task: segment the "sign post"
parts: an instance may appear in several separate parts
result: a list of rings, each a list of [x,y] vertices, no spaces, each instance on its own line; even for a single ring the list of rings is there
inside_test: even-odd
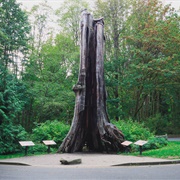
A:
[[[144,145],[149,141],[139,140],[134,143],[134,144],[139,146],[140,154],[141,156],[142,154],[143,149],[142,146]]]
[[[30,146],[34,146],[35,144],[31,141],[19,141],[20,145],[23,147],[25,147],[25,156],[27,156],[28,152],[28,147]]]
[[[47,146],[48,146],[48,147],[47,151],[49,155],[50,152],[50,146],[52,145],[56,145],[56,143],[52,140],[45,140],[41,141]]]
[[[125,141],[120,144],[122,145],[125,147],[125,151],[127,154],[130,150],[130,147],[129,146],[133,143],[130,141]]]

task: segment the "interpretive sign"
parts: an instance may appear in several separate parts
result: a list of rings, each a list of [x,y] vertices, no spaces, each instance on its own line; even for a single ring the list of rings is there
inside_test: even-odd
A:
[[[56,143],[52,140],[43,140],[42,142],[46,145],[48,146],[49,145],[56,145]]]
[[[56,143],[52,140],[43,140],[42,142],[47,146],[48,146],[47,152],[50,153],[50,146],[52,145],[56,145]]]
[[[35,144],[31,141],[19,141],[20,145],[23,147],[25,147],[25,157],[27,154],[29,145],[30,146],[34,146]]]
[[[142,146],[146,144],[148,141],[140,140],[137,141],[133,144],[138,145],[139,145],[140,153],[141,156],[142,154]]]
[[[35,144],[31,141],[19,141],[20,145],[24,147],[25,146],[34,146]]]
[[[125,141],[121,143],[123,146],[128,146],[132,144],[132,142],[130,141]]]
[[[136,145],[142,146],[148,142],[143,140],[139,140],[134,143]]]
[[[125,141],[120,144],[122,145],[125,147],[125,151],[126,153],[130,152],[130,145],[133,143],[130,141]]]

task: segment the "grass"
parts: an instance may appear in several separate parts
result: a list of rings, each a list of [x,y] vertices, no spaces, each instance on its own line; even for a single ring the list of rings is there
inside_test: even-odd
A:
[[[13,158],[24,157],[25,155],[24,151],[22,152],[13,154],[1,155],[0,154],[0,159],[8,159]],[[39,152],[31,153],[33,152],[28,152],[27,156],[28,156],[43,155],[48,153],[46,152]],[[51,152],[49,153],[53,154],[56,153],[57,150],[55,149],[51,149]]]
[[[17,153],[15,154],[1,155],[0,154],[0,159],[5,159],[14,158],[23,157],[24,155],[24,153]]]
[[[158,158],[174,159],[180,159],[180,141],[171,141],[173,142],[168,142],[168,145],[164,147],[159,149],[151,150],[143,151],[142,155],[145,156],[153,157]],[[139,152],[134,152],[136,153],[130,153],[130,155],[139,155]]]

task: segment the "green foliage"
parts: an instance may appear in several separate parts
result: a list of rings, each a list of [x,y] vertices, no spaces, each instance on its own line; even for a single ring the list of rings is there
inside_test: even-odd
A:
[[[172,123],[168,117],[166,116],[161,116],[160,114],[156,114],[156,116],[148,118],[149,119],[146,119],[145,123],[147,127],[157,135],[168,134],[172,134],[173,130],[172,132]]]
[[[179,134],[180,123],[179,119],[180,115],[180,88],[179,84],[180,70],[180,65],[179,61],[180,55],[180,51],[179,14],[173,10],[170,6],[164,6],[160,1],[154,0],[145,1],[143,0],[98,0],[95,4],[95,11],[94,13],[97,18],[104,17],[105,25],[106,48],[105,55],[105,73],[106,85],[108,97],[107,102],[109,114],[111,119],[125,119],[130,117],[144,123],[151,131],[157,134],[172,133]],[[74,104],[74,99],[75,95],[72,91],[72,86],[77,82],[79,63],[79,23],[81,10],[88,7],[87,3],[81,0],[77,0],[73,1],[67,0],[60,9],[56,11],[58,21],[60,28],[59,33],[55,35],[54,31],[46,25],[50,21],[52,10],[47,4],[43,4],[33,7],[30,16],[33,16],[32,21],[32,41],[29,43],[29,26],[27,14],[21,10],[15,0],[10,0],[6,1],[0,1],[0,106],[0,120],[1,128],[13,130],[14,126],[20,124],[30,132],[35,123],[41,123],[50,120],[59,119],[69,124],[73,116]],[[147,139],[149,131],[145,132],[137,127],[133,121],[128,123],[127,128],[123,126],[126,138],[130,140],[140,139]],[[23,71],[22,81],[17,78],[21,77],[20,66]],[[25,63],[29,52],[28,63]],[[31,50],[28,50],[27,42],[28,44]],[[19,61],[22,66],[18,65]]]
[[[24,54],[23,61],[25,60],[27,51],[28,36],[30,29],[29,23],[28,22],[28,18],[25,12],[21,10],[18,3],[17,4],[15,0],[10,0],[6,1],[0,1],[0,30],[1,28],[0,35],[0,54],[1,62],[7,69],[9,64],[11,64],[14,71],[17,73],[17,69],[18,69],[16,60],[17,56],[23,65],[22,58],[17,54],[19,53]]]
[[[178,49],[180,48],[179,23],[179,17],[173,9],[169,6],[163,6],[162,3],[156,0],[153,0],[146,2],[139,0],[133,3],[132,13],[127,21],[127,30],[126,34],[127,46],[129,46],[129,53],[131,61],[128,66],[125,75],[126,88],[128,93],[131,97],[131,101],[134,105],[131,111],[134,118],[142,120],[159,113],[162,115],[172,113],[174,110],[174,115],[179,116],[176,109],[180,104],[174,99],[179,98],[179,87],[178,83],[179,79],[179,53]],[[167,110],[171,108],[171,112]]]
[[[180,143],[179,141],[177,142],[168,142],[167,146],[165,146],[159,149],[155,149],[149,150],[143,152],[143,156],[147,156],[159,158],[177,159],[179,159],[180,157]],[[138,153],[132,153],[135,155],[140,154]]]
[[[146,129],[143,123],[140,123],[136,121],[134,121],[130,119],[131,120],[124,121],[126,120],[117,121],[113,121],[112,123],[117,126],[116,127],[122,131],[124,135],[126,140],[134,142],[136,142],[136,141],[141,139],[142,140],[147,140],[152,137],[153,137],[153,135],[148,129],[147,127]]]
[[[46,121],[45,123],[41,123],[41,124],[36,126],[32,131],[32,140],[39,143],[43,141],[44,140],[54,140],[57,144],[58,147],[60,145],[67,134],[69,130],[70,126],[56,120],[52,121]]]
[[[97,18],[104,17],[105,24],[104,28],[105,28],[106,45],[105,58],[105,76],[106,86],[108,94],[108,99],[107,103],[109,111],[110,118],[117,120],[121,118],[127,117],[124,108],[126,102],[123,101],[123,97],[124,98],[128,99],[128,96],[124,97],[125,94],[124,89],[121,83],[123,78],[124,74],[125,67],[127,63],[126,50],[124,49],[125,45],[125,41],[124,34],[126,27],[126,20],[128,16],[129,12],[129,5],[127,0],[97,0],[96,3],[96,10],[94,13]]]
[[[75,96],[72,90],[72,87],[77,77],[73,75],[78,73],[78,64],[77,62],[79,58],[79,47],[75,47],[73,42],[66,34],[62,35],[57,35],[54,43],[50,38],[41,48],[41,58],[43,65],[43,69],[38,69],[34,74],[34,68],[38,67],[34,64],[38,64],[37,59],[33,57],[31,62],[27,68],[27,73],[23,75],[24,80],[27,84],[29,86],[29,90],[31,94],[32,101],[31,102],[33,107],[32,112],[34,115],[34,121],[38,123],[44,122],[47,120],[61,119],[63,121],[70,122],[72,118],[73,114],[74,104],[74,100]]]
[[[14,0],[10,0],[6,1],[0,1],[0,126],[1,144],[0,153],[9,153],[18,151],[19,147],[18,140],[21,140],[26,133],[19,124],[19,118],[22,111],[27,102],[26,92],[27,92],[23,82],[20,79],[21,74],[28,52],[28,45],[30,26],[28,20],[27,14],[21,10],[20,5]]]
[[[122,120],[117,122],[118,121],[113,121],[113,124],[117,126],[116,127],[122,131],[124,135],[126,140],[131,141],[134,143],[135,142],[139,140],[145,140],[149,142],[143,146],[143,150],[156,149],[157,149],[161,148],[167,145],[167,140],[164,138],[160,138],[154,137],[154,134],[150,132],[148,128],[145,127],[144,123],[140,123],[136,121],[132,121],[131,119],[127,121]],[[132,149],[130,150],[135,151],[139,151],[139,146],[133,144],[131,145]]]
[[[0,153],[0,159],[5,159],[16,158],[24,156],[24,153],[16,153],[14,154],[9,154],[1,155]]]
[[[27,114],[27,118],[25,122],[28,126],[33,127],[33,123],[35,122],[39,123],[44,122],[47,120],[61,119],[61,121],[65,121],[69,123],[73,117],[74,101],[75,96],[72,90],[73,85],[77,79],[78,70],[79,52],[79,46],[75,45],[71,34],[64,30],[64,31],[58,34],[51,34],[51,32],[47,32],[46,23],[40,18],[48,19],[47,13],[47,9],[50,9],[45,4],[41,5],[33,8],[31,14],[35,16],[36,22],[34,22],[33,26],[40,30],[37,35],[35,33],[32,45],[32,51],[30,56],[29,63],[26,68],[26,73],[24,73],[23,78],[29,89],[30,99],[30,103],[23,112]],[[40,35],[46,35],[47,39],[42,39]]]
[[[1,88],[0,89],[0,124],[7,121],[10,121],[14,123],[18,121],[15,121],[15,117],[21,112],[23,108],[26,103],[26,99],[25,95],[26,93],[26,89],[23,83],[14,76],[1,67],[0,68],[0,73],[1,77],[0,84]]]
[[[21,145],[20,147],[19,141],[27,140],[27,133],[22,126],[15,126],[10,122],[8,125],[3,123],[0,126],[0,135],[1,133],[0,140],[0,154],[7,154],[19,152],[21,149]]]
[[[20,147],[18,141],[22,140],[26,140],[27,134],[25,130],[21,126],[16,118],[21,112],[26,103],[26,96],[25,98],[26,90],[24,84],[13,75],[6,71],[4,68],[0,67],[0,73],[1,77],[0,84],[0,154],[14,153],[20,150]]]
[[[35,144],[35,146],[32,146],[28,148],[28,153],[31,154],[38,154],[47,152],[47,146],[46,146],[43,144]]]
[[[125,119],[131,117],[139,121],[148,121],[148,118],[157,117],[159,113],[161,117],[158,130],[154,129],[153,130],[160,133],[165,131],[165,127],[169,128],[168,132],[176,133],[179,126],[179,100],[180,98],[179,93],[180,89],[179,82],[180,72],[179,59],[180,55],[179,51],[180,45],[179,22],[180,14],[168,5],[164,6],[159,0],[151,0],[147,1],[141,0],[127,1],[123,3],[123,1],[115,0],[103,1],[99,0],[96,2],[97,8],[95,14],[104,17],[105,25],[106,46],[105,57],[105,70],[106,86],[108,94],[107,102],[109,114],[111,119]]]
[[[87,9],[90,10],[89,6],[87,1],[81,0],[65,0],[61,7],[56,11],[56,14],[58,18],[58,22],[61,28],[62,28],[62,32],[67,32],[65,33],[69,34],[69,35],[76,45],[78,44],[80,38],[79,36],[80,32],[79,23],[80,13],[83,9]]]
[[[167,145],[168,143],[167,139],[158,137],[152,137],[154,138],[150,138],[148,141],[148,143],[143,146],[143,150],[158,149],[163,147]]]

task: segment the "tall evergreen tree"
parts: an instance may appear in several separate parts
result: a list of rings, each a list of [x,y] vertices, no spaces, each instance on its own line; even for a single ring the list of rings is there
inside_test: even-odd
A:
[[[30,27],[28,21],[28,19],[26,13],[21,10],[19,4],[17,4],[15,0],[9,0],[5,1],[1,0],[0,3],[1,10],[0,17],[0,21],[1,37],[0,41],[1,47],[1,52],[0,56],[1,58],[1,62],[6,69],[11,68],[12,72],[17,75],[21,69],[24,63],[27,52],[28,34],[29,36]]]
[[[25,54],[24,54],[27,50],[27,45],[28,35],[30,28],[27,18],[26,13],[22,11],[17,3],[13,0],[8,0],[6,1],[0,1],[0,12],[1,10],[0,17],[0,136],[0,153],[6,153],[15,151],[17,146],[18,136],[19,132],[22,131],[22,127],[18,126],[19,122],[17,120],[18,115],[22,110],[26,102],[26,99],[24,95],[26,91],[26,89],[22,82],[18,79],[20,76],[19,68],[22,67],[23,63],[22,59],[25,60]]]

